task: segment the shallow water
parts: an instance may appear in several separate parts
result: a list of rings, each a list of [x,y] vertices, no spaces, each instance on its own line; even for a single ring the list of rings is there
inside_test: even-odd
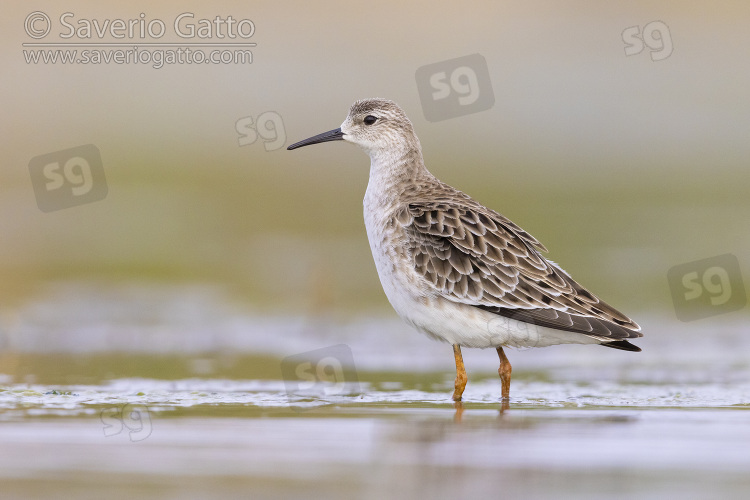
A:
[[[590,346],[567,346],[507,352],[514,366],[509,408],[501,408],[494,351],[464,350],[469,379],[461,409],[450,401],[454,372],[450,347],[424,339],[388,315],[294,317],[246,311],[215,288],[160,288],[133,286],[103,290],[91,285],[57,284],[4,317],[0,369],[0,486],[4,498],[49,496],[79,498],[323,497],[328,498],[744,498],[750,486],[750,364],[746,327],[735,316],[685,324],[657,316],[642,321],[649,335],[638,342],[645,352],[636,354]]]
[[[3,491],[19,495],[50,494],[62,489],[79,499],[107,487],[108,497],[123,498],[134,494],[167,498],[293,496],[315,491],[314,497],[345,498],[485,497],[498,494],[536,498],[582,497],[587,498],[718,498],[742,497],[750,485],[750,424],[746,410],[750,386],[736,390],[716,384],[689,386],[525,381],[522,376],[514,385],[510,408],[502,412],[495,398],[500,384],[489,379],[470,385],[462,413],[449,402],[449,384],[438,384],[429,391],[392,383],[362,384],[363,394],[330,398],[288,397],[282,381],[178,380],[120,379],[96,386],[9,385],[0,394],[0,439],[4,452],[0,457]]]
[[[461,412],[449,401],[450,383],[359,382],[362,394],[311,397],[289,395],[282,380],[119,379],[96,385],[60,386],[9,384],[0,393],[0,439],[4,452],[0,457],[0,473],[5,491],[20,495],[54,492],[62,488],[80,498],[99,490],[106,484],[118,486],[107,496],[117,498],[137,494],[172,497],[298,495],[310,490],[334,498],[472,497],[505,494],[534,498],[588,497],[689,498],[741,497],[750,485],[750,426],[749,417],[750,385],[706,384],[635,384],[529,381],[522,374],[514,384],[510,408],[502,412],[496,398],[500,383],[488,379],[470,383]]]

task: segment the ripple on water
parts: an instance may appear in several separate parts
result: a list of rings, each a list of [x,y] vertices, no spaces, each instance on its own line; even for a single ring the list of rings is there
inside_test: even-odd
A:
[[[432,406],[450,406],[451,384],[436,385],[427,390],[407,387],[388,389],[392,385],[361,382],[356,386],[357,392],[335,384],[317,386],[316,391],[288,393],[283,380],[208,380],[195,378],[170,381],[147,379],[117,379],[101,385],[49,386],[41,385],[8,385],[0,388],[0,408],[7,416],[72,415],[88,415],[91,409],[128,404],[145,406],[154,411],[167,411],[171,409],[218,405],[234,405],[281,410],[303,410],[330,406],[360,408],[373,407],[409,408],[415,405]],[[632,384],[607,381],[585,383],[530,381],[521,379],[514,382],[511,404],[518,408],[555,408],[564,407],[595,408],[683,408],[750,407],[750,384]],[[470,383],[464,395],[464,404],[492,407],[498,405],[499,381],[487,379]]]

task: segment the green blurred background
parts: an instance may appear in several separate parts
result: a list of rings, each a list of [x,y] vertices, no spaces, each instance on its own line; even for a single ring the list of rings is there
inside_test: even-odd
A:
[[[748,65],[750,5],[744,2],[603,2],[583,1],[482,2],[470,4],[328,2],[314,5],[304,2],[130,2],[126,4],[38,2],[6,4],[0,21],[2,100],[0,191],[0,311],[6,319],[48,283],[63,281],[186,283],[220,284],[252,307],[277,312],[389,310],[370,256],[361,214],[370,160],[354,146],[336,143],[290,152],[282,148],[266,152],[262,139],[240,147],[237,121],[271,111],[282,118],[285,145],[340,125],[354,99],[378,96],[396,100],[411,118],[422,143],[427,166],[437,176],[511,218],[543,242],[553,258],[582,283],[630,315],[649,311],[674,318],[665,274],[673,265],[726,253],[735,254],[746,271],[750,255],[749,198],[750,69]],[[163,19],[168,26],[179,13],[193,12],[196,19],[230,15],[256,23],[252,65],[117,65],[26,64],[23,56],[24,20],[31,10],[44,11],[54,20],[69,10],[77,19]],[[37,206],[27,166],[34,156],[91,143],[100,149],[109,191],[103,201],[43,214]],[[433,123],[424,119],[414,75],[420,66],[475,53],[487,59],[496,104],[488,111]],[[662,60],[652,61],[648,50],[626,57],[622,31],[658,20],[668,25],[674,53]],[[180,41],[166,35],[160,42]]]

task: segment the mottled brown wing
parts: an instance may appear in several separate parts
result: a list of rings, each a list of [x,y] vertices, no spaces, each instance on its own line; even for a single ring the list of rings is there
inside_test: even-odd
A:
[[[554,263],[545,259],[539,251],[547,251],[538,241],[503,216],[480,205],[469,198],[462,203],[456,203],[455,197],[450,200],[411,202],[398,213],[398,221],[404,227],[415,269],[428,283],[449,300],[474,306],[501,315],[542,326],[616,340],[642,336],[636,323],[586,290]]]

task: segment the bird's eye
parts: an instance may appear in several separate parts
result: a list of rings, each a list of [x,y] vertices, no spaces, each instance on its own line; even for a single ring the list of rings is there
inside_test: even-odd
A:
[[[375,116],[369,115],[368,115],[363,120],[366,125],[371,125],[375,123],[377,119]]]

